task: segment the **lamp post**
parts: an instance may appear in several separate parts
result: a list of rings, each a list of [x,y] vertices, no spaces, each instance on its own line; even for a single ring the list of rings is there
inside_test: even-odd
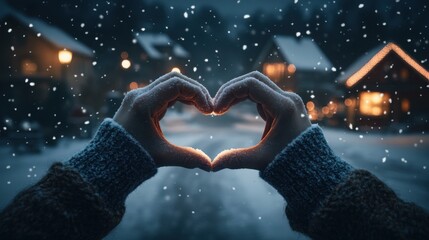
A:
[[[123,69],[127,69],[131,67],[131,61],[127,59],[125,59],[121,61],[121,65]]]
[[[66,79],[66,65],[70,63],[72,60],[72,56],[73,56],[72,52],[65,49],[58,51],[58,57],[59,61],[61,64],[61,77],[62,79]]]

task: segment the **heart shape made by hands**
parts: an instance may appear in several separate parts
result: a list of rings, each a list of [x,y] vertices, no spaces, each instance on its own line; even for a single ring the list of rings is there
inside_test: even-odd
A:
[[[160,125],[165,138],[172,144],[184,147],[190,147],[202,152],[211,159],[216,159],[216,156],[225,151],[233,151],[237,149],[253,147],[258,144],[261,138],[265,123],[259,115],[253,103],[249,101],[245,101],[228,110],[225,114],[219,115],[214,114],[210,115],[203,114],[196,108],[192,106],[178,103],[172,106],[165,116],[160,122]]]
[[[153,158],[157,167],[168,166],[180,166],[188,168],[201,168],[208,171],[216,171],[226,168],[236,169],[243,168],[262,170],[294,139],[311,125],[303,103],[300,97],[293,93],[283,91],[266,76],[258,72],[252,72],[231,80],[221,86],[214,98],[212,98],[206,88],[198,82],[178,73],[170,73],[162,76],[146,87],[130,91],[125,97],[121,106],[115,115],[114,120],[121,124],[145,149]],[[259,114],[265,122],[265,127],[260,141],[252,147],[225,150],[218,154],[213,161],[203,151],[188,147],[180,147],[169,142],[165,137],[160,126],[160,121],[169,108],[177,101],[194,105],[202,114],[224,115],[233,105],[248,99],[255,103]]]
[[[183,150],[188,151],[189,155],[200,156],[199,158],[206,162],[210,161],[211,170],[217,171],[226,168],[236,169],[239,168],[247,168],[259,170],[263,170],[285,146],[311,125],[303,103],[300,97],[294,93],[282,91],[277,85],[264,75],[258,72],[251,72],[230,81],[221,86],[215,97],[206,96],[195,97],[195,93],[189,99],[183,99],[177,98],[176,100],[189,104],[193,104],[200,111],[208,114],[203,105],[207,104],[207,100],[201,99],[209,97],[213,107],[212,116],[224,114],[234,105],[245,100],[250,100],[256,104],[258,113],[265,122],[265,128],[263,132],[261,140],[253,146],[245,148],[223,150],[211,161],[207,154],[200,150],[191,148],[176,148],[178,151]],[[201,84],[202,92],[208,92]],[[170,107],[175,101],[169,104]],[[160,131],[159,123],[157,123]]]

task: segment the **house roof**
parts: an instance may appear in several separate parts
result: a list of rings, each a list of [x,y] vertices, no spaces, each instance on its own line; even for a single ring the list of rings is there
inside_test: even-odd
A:
[[[379,46],[368,52],[360,58],[338,77],[337,81],[340,83],[344,83],[347,87],[351,87],[359,81],[380,62],[391,52],[395,53],[400,57],[408,64],[429,81],[429,72],[425,69],[418,63],[406,53],[397,45],[393,43],[387,43],[389,44]]]
[[[142,33],[144,34],[139,34],[136,38],[141,47],[146,51],[150,58],[158,59],[162,59],[165,55],[156,48],[158,46],[172,46],[172,53],[175,57],[184,58],[189,57],[189,53],[179,44],[171,40],[169,36],[165,34],[161,33]]]
[[[93,56],[93,51],[89,48],[72,37],[60,29],[49,24],[39,19],[26,16],[20,13],[3,2],[0,2],[1,7],[0,14],[0,19],[2,19],[9,16],[13,17],[24,25],[36,33],[40,33],[42,37],[57,47],[61,49],[66,49],[80,54],[89,57]]]
[[[309,70],[315,70],[324,71],[328,69],[331,69],[333,65],[327,57],[321,50],[314,41],[308,38],[302,38],[298,39],[294,37],[286,36],[274,36],[273,41],[284,58],[288,62],[295,65],[296,69]]]

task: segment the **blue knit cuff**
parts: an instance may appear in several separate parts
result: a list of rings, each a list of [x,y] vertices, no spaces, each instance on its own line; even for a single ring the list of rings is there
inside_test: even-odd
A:
[[[156,165],[151,157],[135,139],[121,126],[111,119],[107,119],[103,121],[94,137],[85,149],[71,158],[65,165],[72,167],[78,171],[85,180],[95,187],[100,196],[110,205],[115,208],[123,205],[127,196],[131,192],[144,181],[154,175],[157,171]]]
[[[289,219],[302,226],[307,225],[312,213],[319,208],[321,203],[333,190],[338,184],[346,180],[353,169],[350,165],[336,156],[328,145],[321,129],[318,125],[312,125],[291,143],[268,165],[266,169],[260,172],[260,176],[275,188],[284,197],[288,204],[286,211]]]

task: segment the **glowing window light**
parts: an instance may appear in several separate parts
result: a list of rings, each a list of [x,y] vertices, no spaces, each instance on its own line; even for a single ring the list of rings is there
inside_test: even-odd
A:
[[[129,88],[130,90],[137,89],[139,87],[137,82],[132,82],[129,84]]]
[[[125,60],[122,60],[121,64],[122,68],[126,69],[130,68],[131,64],[131,62],[127,59],[123,59]]]
[[[322,108],[322,113],[325,115],[329,114],[329,111],[330,113],[328,106],[327,108],[326,106]]]
[[[410,109],[410,101],[407,99],[403,99],[401,102],[401,110],[404,112],[408,112]]]
[[[389,110],[389,94],[387,93],[373,92],[362,92],[361,94],[360,92],[359,110],[362,115],[371,116],[380,116],[387,113]]]
[[[353,100],[349,98],[347,98],[346,100],[345,98],[344,104],[348,107],[352,106],[353,102]]]
[[[346,87],[350,87],[357,83],[360,80],[372,69],[382,60],[383,60],[390,51],[394,51],[397,54],[406,62],[413,68],[429,81],[429,72],[425,69],[413,59],[398,46],[393,43],[389,43],[365,64],[361,69],[356,72],[351,76],[350,76],[346,82]]]
[[[177,67],[173,67],[175,68],[172,68],[171,72],[174,72],[181,73],[181,70]]]
[[[313,111],[315,109],[315,105],[312,101],[308,101],[306,104],[307,110],[309,111]]]
[[[38,67],[36,63],[31,60],[27,59],[22,62],[22,73],[25,75],[32,75],[36,73],[37,73]]]
[[[295,65],[293,64],[289,64],[291,65],[288,65],[287,69],[289,73],[290,75],[291,73],[291,75],[295,73],[296,69]]]
[[[58,58],[61,64],[69,64],[72,60],[72,52],[65,49],[64,50],[60,50],[58,53]]]
[[[277,82],[281,80],[281,79],[285,74],[286,69],[286,65],[283,63],[267,63],[263,65],[263,73],[266,75],[272,80]]]

